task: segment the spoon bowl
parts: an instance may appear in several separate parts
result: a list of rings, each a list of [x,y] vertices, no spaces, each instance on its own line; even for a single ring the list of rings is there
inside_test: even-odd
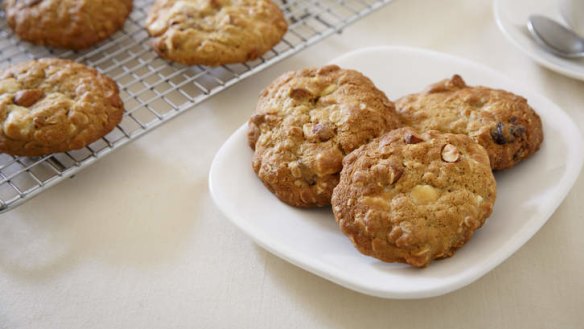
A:
[[[584,57],[584,39],[571,30],[553,20],[543,16],[534,15],[529,17],[527,27],[536,42],[552,53],[561,57],[572,58]]]

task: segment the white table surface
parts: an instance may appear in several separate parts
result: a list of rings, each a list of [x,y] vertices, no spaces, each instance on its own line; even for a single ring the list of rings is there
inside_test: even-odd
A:
[[[172,121],[16,209],[0,216],[0,328],[425,328],[584,328],[584,179],[580,176],[574,188],[546,225],[523,247],[502,265],[471,285],[444,296],[420,300],[386,300],[367,296],[345,289],[298,268],[264,251],[226,219],[213,204],[207,188],[207,174],[214,155],[226,138],[251,115],[260,90],[278,75],[288,70],[324,64],[341,54],[357,48],[382,45],[402,45],[432,49],[468,58],[500,71],[552,100],[572,116],[580,129],[584,131],[584,82],[570,79],[540,67],[503,38],[494,21],[491,0],[399,0],[336,35],[234,87]]]

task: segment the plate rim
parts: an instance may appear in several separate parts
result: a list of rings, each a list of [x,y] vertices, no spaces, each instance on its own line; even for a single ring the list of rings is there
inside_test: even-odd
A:
[[[507,241],[500,251],[488,254],[488,258],[482,266],[459,279],[447,284],[437,285],[430,288],[400,290],[376,289],[368,285],[352,281],[328,264],[308,258],[284,244],[280,244],[265,233],[259,228],[252,225],[246,225],[246,219],[221,206],[221,196],[214,183],[220,161],[230,145],[237,142],[241,134],[245,135],[247,123],[243,124],[226,140],[213,159],[209,174],[209,190],[215,204],[226,217],[259,245],[273,254],[301,268],[344,287],[364,294],[383,298],[400,299],[411,299],[435,297],[457,290],[477,280],[492,270],[506,260],[518,250],[538,232],[562,203],[574,185],[581,171],[584,160],[582,133],[563,109],[541,94],[532,92],[522,84],[483,64],[460,57],[428,49],[398,46],[379,46],[357,49],[335,58],[331,63],[337,63],[353,56],[358,56],[364,53],[384,51],[397,52],[410,52],[457,61],[475,68],[486,71],[508,84],[527,91],[530,95],[538,98],[538,103],[542,101],[551,105],[554,110],[559,110],[558,116],[562,122],[568,122],[567,132],[561,131],[562,138],[569,134],[577,137],[574,142],[566,144],[568,156],[575,161],[567,161],[565,172],[557,184],[562,187],[555,202],[542,214],[537,218],[532,219]]]

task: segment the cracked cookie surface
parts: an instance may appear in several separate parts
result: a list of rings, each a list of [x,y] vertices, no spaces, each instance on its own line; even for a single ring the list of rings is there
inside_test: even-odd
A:
[[[306,69],[285,74],[277,79],[261,93],[255,113],[249,121],[248,141],[251,148],[255,150],[252,166],[255,172],[265,185],[281,200],[291,205],[299,207],[330,206],[332,191],[338,182],[344,156],[356,148],[387,131],[401,126],[394,109],[393,103],[366,77],[354,70],[346,70],[332,65],[320,68]]]
[[[340,227],[360,252],[387,262],[403,262],[418,267],[424,267],[434,259],[449,257],[467,242],[492,212],[496,196],[496,184],[489,163],[488,155],[482,146],[475,143],[466,135],[442,133],[434,131],[419,134],[409,127],[394,130],[353,151],[344,159],[340,182],[334,191],[332,199],[333,212]]]
[[[204,65],[215,66],[232,63],[241,63],[258,58],[276,45],[287,31],[287,24],[283,14],[276,4],[269,0],[156,0],[151,9],[146,24],[149,35],[154,38],[153,43],[154,48],[163,58],[188,65]]]
[[[69,60],[55,59],[43,59],[19,64],[0,72],[0,152],[23,156],[38,156],[51,153],[62,152],[81,148],[107,134],[121,121],[124,109],[116,83],[108,77],[87,66]]]
[[[105,39],[121,28],[132,9],[132,0],[4,0],[4,8],[8,24],[17,35],[24,40],[37,44],[60,48],[73,49],[82,49],[87,48]]]
[[[541,119],[524,98],[506,91],[482,87],[468,87],[460,76],[454,75],[451,79],[447,79],[432,85],[424,92],[405,96],[395,101],[397,110],[402,120],[406,126],[410,126],[421,132],[431,130],[468,135],[476,142],[482,145],[488,152],[492,169],[499,170],[509,168],[536,152],[539,148],[543,140],[543,131]]]

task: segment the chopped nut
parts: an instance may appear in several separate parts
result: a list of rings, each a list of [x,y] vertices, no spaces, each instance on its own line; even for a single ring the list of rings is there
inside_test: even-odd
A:
[[[289,95],[292,99],[297,100],[307,100],[313,97],[313,96],[308,90],[300,88],[293,88],[292,90],[291,88]]]
[[[334,174],[341,172],[342,166],[343,155],[338,148],[331,148],[322,151],[318,153],[315,157],[313,166],[314,170],[318,175],[322,176]]]
[[[423,140],[422,138],[414,134],[410,133],[406,133],[405,137],[404,138],[404,142],[407,144],[416,144],[422,142]]]
[[[292,126],[287,128],[287,136],[290,137],[298,137],[302,138],[304,135],[303,129],[300,128],[296,126]]]
[[[38,4],[43,1],[41,0],[24,0],[23,3],[24,1],[24,6],[33,6]]]
[[[18,91],[15,95],[14,99],[14,103],[19,106],[25,107],[29,107],[33,105],[41,99],[44,95],[43,91],[39,89],[28,89],[26,90]]]
[[[436,83],[432,85],[427,88],[426,93],[440,93],[458,89],[463,88],[467,85],[459,74],[454,74],[451,79],[444,80]]]
[[[427,204],[433,202],[437,200],[439,196],[438,190],[433,187],[429,185],[417,185],[412,189],[411,194],[414,203],[419,204]]]
[[[397,182],[401,177],[403,173],[403,170],[390,166],[389,175],[389,184],[393,184]]]
[[[321,142],[327,141],[327,140],[331,139],[334,135],[334,130],[332,126],[333,125],[327,124],[319,123],[315,125],[314,125],[312,129],[312,133],[316,135]]]
[[[442,160],[446,162],[451,163],[457,162],[460,158],[460,153],[459,151],[454,145],[450,144],[446,144],[443,148],[441,154]]]
[[[477,219],[470,216],[466,216],[463,221],[463,225],[471,229],[475,230],[479,228],[480,227],[480,223]]]

